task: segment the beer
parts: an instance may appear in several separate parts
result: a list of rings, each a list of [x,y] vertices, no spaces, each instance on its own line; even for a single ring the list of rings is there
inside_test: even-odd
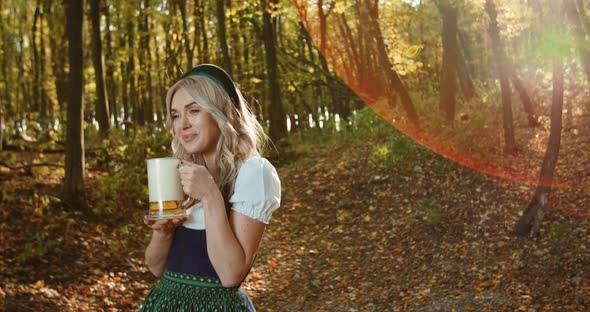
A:
[[[149,218],[154,220],[176,218],[186,216],[185,209],[193,205],[196,201],[189,197],[185,202],[185,195],[183,191],[178,170],[180,163],[180,159],[173,157],[157,158],[147,160],[148,187],[149,189]]]
[[[150,219],[162,219],[182,217],[185,216],[185,211],[181,207],[183,201],[158,201],[154,202],[149,202],[149,215]]]

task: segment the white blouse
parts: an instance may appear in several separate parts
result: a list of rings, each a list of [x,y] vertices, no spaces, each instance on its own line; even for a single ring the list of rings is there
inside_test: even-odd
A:
[[[232,210],[256,220],[269,224],[273,212],[280,208],[281,190],[280,180],[276,171],[272,164],[264,158],[260,157],[252,157],[244,162],[240,168],[235,183],[234,192],[229,201],[232,206]],[[198,230],[205,229],[205,225],[204,208],[202,203],[198,203],[187,210],[187,219],[183,225],[188,228]]]

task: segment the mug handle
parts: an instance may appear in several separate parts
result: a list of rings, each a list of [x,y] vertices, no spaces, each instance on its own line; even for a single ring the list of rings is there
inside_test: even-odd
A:
[[[197,204],[197,199],[195,199],[189,196],[185,201],[180,204],[180,209],[184,211],[189,208],[193,206],[196,202]]]

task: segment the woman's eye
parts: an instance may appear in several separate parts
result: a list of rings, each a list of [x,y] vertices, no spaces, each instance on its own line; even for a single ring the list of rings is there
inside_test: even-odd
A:
[[[199,112],[201,110],[197,109],[192,109],[191,108],[190,113],[194,114]]]
[[[179,115],[171,115],[172,120],[176,119],[178,116]]]

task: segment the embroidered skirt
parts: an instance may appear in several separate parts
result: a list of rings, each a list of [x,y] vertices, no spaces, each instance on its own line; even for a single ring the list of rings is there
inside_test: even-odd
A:
[[[225,288],[219,280],[206,277],[203,277],[181,273],[166,271],[162,279],[153,287],[145,301],[141,311],[196,311],[207,311],[234,312],[251,311],[250,307],[246,307],[245,292],[241,291],[239,287],[229,288]]]

